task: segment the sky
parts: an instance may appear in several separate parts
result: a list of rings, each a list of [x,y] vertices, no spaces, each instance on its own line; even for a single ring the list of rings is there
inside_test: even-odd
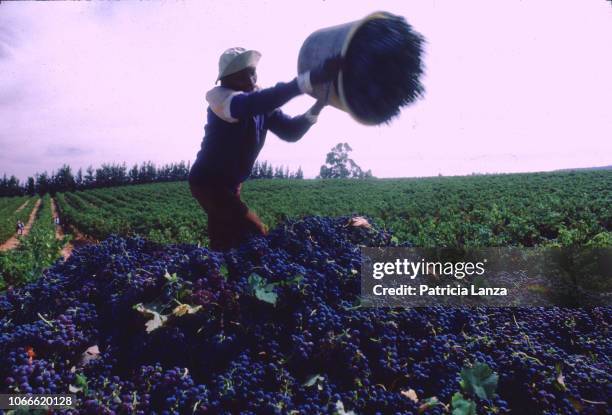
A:
[[[23,180],[37,172],[51,171],[66,163],[77,169],[111,162],[132,164],[150,160],[158,164],[194,160],[202,140],[206,110],[205,93],[214,86],[220,53],[233,45],[256,49],[263,55],[258,66],[259,86],[266,87],[296,77],[298,51],[308,35],[319,29],[360,19],[380,9],[402,16],[426,38],[424,98],[407,108],[389,125],[369,127],[355,122],[347,113],[326,106],[317,123],[298,143],[285,143],[270,133],[258,159],[295,169],[301,165],[307,178],[316,176],[327,154],[336,143],[347,142],[352,148],[351,158],[378,177],[403,177],[537,171],[612,164],[612,3],[607,0],[476,1],[351,1],[336,0],[295,2],[278,0],[228,1],[143,2],[0,2],[0,173],[13,174]],[[315,100],[305,94],[283,106],[285,113],[296,115],[306,111]]]

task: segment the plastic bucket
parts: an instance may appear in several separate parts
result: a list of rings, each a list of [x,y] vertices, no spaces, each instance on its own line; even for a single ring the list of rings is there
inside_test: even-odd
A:
[[[385,12],[375,12],[360,20],[318,30],[311,34],[304,42],[300,50],[298,58],[298,74],[318,67],[328,58],[339,55],[344,57],[353,37],[360,27],[366,22],[373,19],[388,19],[392,14]],[[351,109],[346,99],[342,70],[339,75],[333,86],[327,85],[313,85],[313,91],[310,95],[317,99],[325,100],[331,105],[350,114],[355,120],[363,124],[375,124],[364,119],[360,119]]]

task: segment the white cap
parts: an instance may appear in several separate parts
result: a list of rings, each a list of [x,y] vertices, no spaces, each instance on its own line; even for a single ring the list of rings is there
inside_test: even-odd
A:
[[[234,47],[224,51],[219,60],[219,73],[217,81],[226,76],[240,71],[249,67],[255,67],[261,57],[261,53],[254,50],[247,50],[241,47]]]

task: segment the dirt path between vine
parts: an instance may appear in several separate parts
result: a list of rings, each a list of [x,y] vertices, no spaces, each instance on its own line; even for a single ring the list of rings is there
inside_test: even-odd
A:
[[[55,235],[56,239],[61,239],[64,237],[64,233],[63,228],[60,221],[60,225],[56,225],[55,228]],[[51,206],[52,216],[55,224],[56,217],[57,219],[59,216],[57,211],[55,199],[51,198]]]
[[[0,245],[0,252],[14,249],[19,246],[20,242],[20,237],[24,237],[27,236],[34,222],[41,203],[41,199],[39,198],[33,208],[30,214],[28,221],[25,225],[23,235],[14,235],[4,243]]]
[[[24,209],[29,202],[31,200],[26,200],[15,212],[17,213]]]
[[[70,257],[74,249],[81,247],[87,244],[93,243],[97,242],[92,239],[87,237],[75,228],[70,226],[68,232],[74,237],[62,248],[61,253],[62,257],[66,260]],[[60,225],[55,225],[55,233],[56,239],[62,239],[65,235],[64,227],[61,223],[61,217],[60,219]],[[55,219],[59,217],[56,205],[55,199],[51,198],[51,207],[53,218],[55,224]]]

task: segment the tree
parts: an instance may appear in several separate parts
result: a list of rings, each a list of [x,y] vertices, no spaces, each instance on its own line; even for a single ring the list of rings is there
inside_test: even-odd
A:
[[[83,186],[83,179],[82,168],[79,168],[75,177],[75,184],[77,189],[81,189]]]
[[[87,188],[94,187],[95,183],[95,174],[94,176],[95,171],[91,165],[86,169],[86,174],[84,178],[83,183],[84,187]]]
[[[133,185],[134,184],[139,182],[139,173],[138,164],[134,164],[134,166],[130,169],[129,174],[130,181]]]
[[[28,195],[33,196],[36,192],[36,187],[35,180],[34,178],[30,176],[27,180],[26,191]]]
[[[38,194],[42,196],[48,192],[51,184],[47,173],[46,171],[41,174],[37,174],[36,177],[36,190]]]
[[[339,143],[326,155],[326,165],[321,166],[318,178],[358,178],[360,179],[373,177],[371,171],[364,172],[362,169],[353,159],[349,158],[349,153],[353,149],[346,143]]]
[[[277,178],[280,179],[284,178],[284,173],[283,168],[281,165],[280,167],[276,167],[274,170],[274,174],[273,178]]]
[[[53,176],[53,189],[51,190],[64,192],[67,191],[74,191],[76,187],[75,179],[74,178],[70,166],[64,164]]]
[[[0,181],[0,196],[16,196],[22,194],[22,189],[17,178],[13,174],[8,179],[5,173],[3,177]]]

